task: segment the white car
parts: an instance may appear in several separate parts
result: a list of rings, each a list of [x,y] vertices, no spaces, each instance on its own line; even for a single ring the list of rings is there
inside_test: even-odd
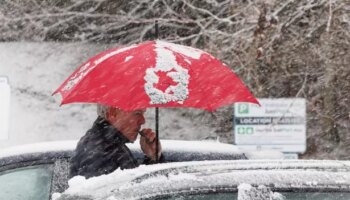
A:
[[[69,167],[69,160],[73,154],[77,141],[63,141],[59,142],[51,142],[18,146],[0,150],[0,200],[50,200],[52,193],[62,192],[68,187]],[[277,158],[281,157],[281,153],[277,152],[269,152],[245,153],[239,150],[233,145],[216,142],[200,141],[180,141],[162,140],[163,153],[165,157],[165,162],[178,162],[208,160],[232,160],[264,157],[271,156]],[[127,144],[138,161],[142,163],[144,156],[137,142],[133,144]]]

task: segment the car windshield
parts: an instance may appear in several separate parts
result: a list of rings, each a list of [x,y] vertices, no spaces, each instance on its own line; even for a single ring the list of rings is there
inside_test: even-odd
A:
[[[281,192],[283,193],[278,193],[284,196],[280,199],[287,200],[305,200],[303,199],[312,200],[349,200],[350,198],[350,193],[346,192]],[[216,193],[209,193],[187,194],[180,194],[173,196],[165,198],[163,197],[159,198],[155,198],[155,199],[176,200],[210,200],[214,199],[219,200],[237,200],[238,198],[238,194],[236,193],[220,193],[214,192]]]
[[[285,193],[281,193],[285,198],[287,200],[297,200],[301,199],[314,200],[349,200],[350,198],[350,193],[348,192],[297,192],[295,193],[289,192]]]
[[[218,200],[237,200],[237,193],[200,193],[198,194],[181,194],[174,196],[172,196],[167,198],[163,198],[161,199],[170,200],[209,200],[213,199]]]

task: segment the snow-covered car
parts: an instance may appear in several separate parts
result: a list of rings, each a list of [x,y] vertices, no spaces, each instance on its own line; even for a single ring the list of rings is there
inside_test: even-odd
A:
[[[0,199],[13,200],[32,200],[37,199],[48,200],[52,193],[64,191],[68,185],[68,178],[69,160],[72,155],[78,141],[62,141],[60,142],[52,142],[24,145],[0,150]],[[162,140],[163,152],[166,162],[180,162],[189,161],[212,160],[232,160],[252,158],[266,157],[266,154],[252,153],[245,153],[239,150],[233,145],[216,142],[206,141],[186,141]],[[141,163],[143,160],[144,156],[139,146],[139,141],[132,144],[127,144],[135,157]],[[270,153],[269,156],[278,158],[281,154],[277,153],[275,155]]]
[[[138,168],[127,170],[118,170],[108,175],[104,175],[87,179],[81,176],[73,177],[69,182],[69,187],[64,193],[52,195],[54,200],[109,200],[132,199],[152,199],[181,200],[185,199],[196,200],[210,199],[221,200],[225,199],[252,200],[332,200],[350,200],[350,161],[327,161],[283,160],[279,161],[275,160],[264,161],[242,160],[234,161],[204,161],[160,164],[153,166],[142,166]]]

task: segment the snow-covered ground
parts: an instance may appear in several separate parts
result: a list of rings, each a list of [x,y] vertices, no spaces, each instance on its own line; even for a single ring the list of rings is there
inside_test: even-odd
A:
[[[112,46],[113,45],[102,45],[83,43],[39,43],[16,42],[12,43],[0,43],[0,76],[8,76],[11,88],[11,94],[9,128],[9,136],[7,140],[0,140],[0,148],[21,144],[45,141],[79,139],[92,124],[96,117],[96,109],[94,104],[76,104],[59,106],[60,102],[59,95],[51,96],[54,91],[79,65],[90,57]],[[191,140],[212,137],[216,137],[215,129],[207,123],[199,118],[195,118],[188,116],[184,116],[183,109],[160,109],[160,137],[170,139],[180,139]],[[149,109],[146,113],[146,127],[154,128],[154,109]]]

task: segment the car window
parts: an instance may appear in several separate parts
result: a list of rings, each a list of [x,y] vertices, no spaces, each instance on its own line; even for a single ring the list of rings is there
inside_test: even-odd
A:
[[[28,167],[14,169],[5,171],[0,173],[0,199],[17,200],[49,200],[50,195],[50,191],[53,169],[52,165],[40,165],[36,166]]]

